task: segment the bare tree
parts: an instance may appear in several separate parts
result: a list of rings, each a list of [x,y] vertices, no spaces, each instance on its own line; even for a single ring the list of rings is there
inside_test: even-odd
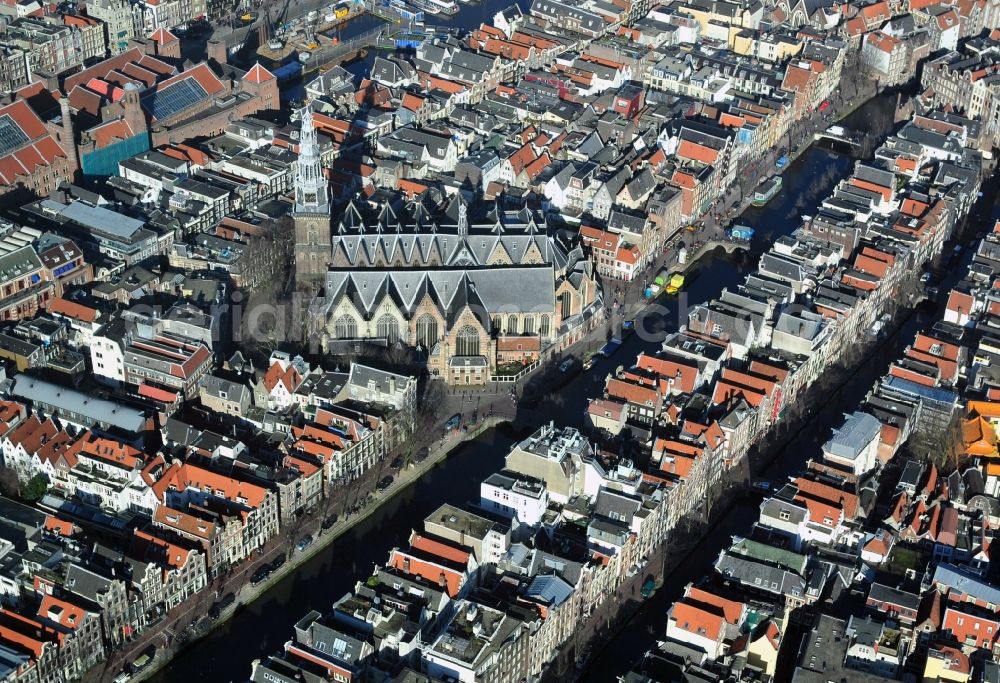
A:
[[[923,425],[919,427],[915,447],[926,449],[926,458],[935,464],[942,473],[948,473],[959,468],[967,458],[962,437],[962,419],[961,411],[955,410],[946,426],[936,428],[932,425]]]
[[[265,224],[259,233],[249,236],[243,258],[245,279],[249,286],[244,291],[245,297],[239,322],[240,339],[243,347],[247,351],[267,357],[292,336],[292,327],[300,317],[295,315],[290,305],[294,270],[294,231],[292,221],[287,217]],[[297,339],[299,334],[302,330],[294,330]]]
[[[6,496],[16,498],[20,497],[21,489],[21,483],[15,470],[6,466],[0,466],[0,493]]]
[[[285,532],[284,547],[283,551],[286,557],[290,557],[299,540],[299,535],[307,521],[307,515],[305,510],[300,510],[292,514],[292,518],[288,527]]]

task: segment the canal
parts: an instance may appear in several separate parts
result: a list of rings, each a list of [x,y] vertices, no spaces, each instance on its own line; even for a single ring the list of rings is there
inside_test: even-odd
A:
[[[251,660],[277,651],[292,634],[293,623],[311,609],[325,610],[387,558],[390,548],[405,545],[410,532],[424,517],[445,502],[457,504],[478,500],[479,481],[500,468],[513,440],[501,430],[490,430],[473,442],[459,447],[444,462],[381,506],[368,517],[215,630],[176,655],[172,661],[149,679],[157,683],[244,682],[249,676]],[[702,302],[718,295],[724,287],[736,287],[772,240],[797,228],[801,212],[808,213],[852,167],[852,159],[813,146],[801,155],[784,174],[784,190],[766,206],[747,211],[741,220],[758,229],[750,254],[726,255],[720,250],[699,261],[698,274],[681,296],[645,317],[647,334],[633,334],[614,357],[602,360],[591,372],[581,375],[537,406],[535,411],[569,425],[581,426],[587,397],[599,394],[606,373],[636,357],[640,351],[656,349],[667,331],[677,329],[679,313],[690,303]],[[638,618],[601,653],[596,656],[586,681],[612,681],[626,663],[634,661],[656,640],[667,607],[689,581],[706,574],[713,559],[732,533],[745,532],[757,514],[753,507],[731,511],[705,541],[705,546],[670,576],[670,584],[653,597]],[[877,98],[855,113],[856,121],[884,114],[887,104]],[[799,458],[786,464],[789,472],[800,466]],[[500,9],[510,3],[496,2]]]
[[[666,614],[671,604],[681,598],[686,586],[712,574],[714,563],[721,551],[729,546],[733,535],[748,536],[759,514],[757,503],[744,500],[733,505],[715,524],[712,529],[676,568],[665,577],[663,585],[643,606],[627,625],[603,643],[580,680],[589,683],[603,683],[614,680],[665,636]],[[783,191],[765,207],[749,208],[739,220],[758,229],[750,260],[756,264],[760,251],[777,237],[794,229],[803,213],[809,214],[836,183],[851,170],[854,161],[813,145],[797,159],[783,175]],[[917,330],[919,323],[915,317],[885,345],[881,354],[866,365],[843,387],[830,396],[826,405],[820,407],[808,428],[791,439],[763,473],[764,479],[783,481],[800,469],[808,458],[817,455],[823,441],[841,420],[844,412],[852,410],[866,395],[875,380],[885,372],[889,361],[898,355],[898,346],[910,339]],[[884,94],[871,100],[843,120],[841,124],[852,130],[879,130],[891,125],[895,111],[896,95]],[[727,286],[742,279],[744,273],[737,273],[731,277],[720,272]],[[695,303],[704,300],[703,292],[696,292],[690,297]],[[713,264],[711,279],[715,280],[720,269]]]
[[[242,608],[228,621],[178,654],[171,662],[149,679],[158,683],[238,683],[249,679],[251,660],[277,652],[293,634],[293,624],[311,609],[328,610],[336,600],[353,589],[356,581],[370,575],[376,564],[384,563],[392,547],[406,545],[411,530],[420,526],[423,519],[443,503],[479,502],[479,481],[501,467],[513,441],[502,428],[487,431],[474,441],[460,446],[443,462],[379,507],[373,513],[249,605]]]

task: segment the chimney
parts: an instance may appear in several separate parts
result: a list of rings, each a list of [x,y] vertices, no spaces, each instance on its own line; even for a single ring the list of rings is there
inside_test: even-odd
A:
[[[227,63],[228,56],[227,49],[225,42],[217,39],[212,39],[207,42],[206,50],[208,59],[213,60],[219,64],[223,64]]]
[[[145,116],[141,107],[139,87],[133,83],[126,83],[123,89],[123,94],[120,100],[124,111],[123,115],[125,121],[131,129],[133,134],[145,134],[148,130]]]
[[[69,101],[68,94],[60,98],[62,132],[60,138],[61,147],[68,158],[70,163],[70,177],[74,176],[79,169],[79,167],[71,107]]]

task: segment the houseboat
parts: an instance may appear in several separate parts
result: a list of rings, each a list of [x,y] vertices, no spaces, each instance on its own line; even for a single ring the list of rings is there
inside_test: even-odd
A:
[[[762,206],[769,202],[780,190],[782,186],[782,178],[779,176],[773,176],[767,179],[756,188],[752,202],[753,206]]]
[[[457,3],[453,0],[409,0],[409,4],[418,9],[429,13],[451,15],[456,14],[459,10]]]

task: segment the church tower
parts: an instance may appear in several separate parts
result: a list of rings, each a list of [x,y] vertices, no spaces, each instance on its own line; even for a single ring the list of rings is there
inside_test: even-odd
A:
[[[322,169],[318,144],[310,104],[302,110],[297,171],[295,179],[295,204],[293,214],[295,228],[296,284],[300,287],[304,285],[317,290],[322,285],[331,257],[331,210],[329,200],[328,184]]]

